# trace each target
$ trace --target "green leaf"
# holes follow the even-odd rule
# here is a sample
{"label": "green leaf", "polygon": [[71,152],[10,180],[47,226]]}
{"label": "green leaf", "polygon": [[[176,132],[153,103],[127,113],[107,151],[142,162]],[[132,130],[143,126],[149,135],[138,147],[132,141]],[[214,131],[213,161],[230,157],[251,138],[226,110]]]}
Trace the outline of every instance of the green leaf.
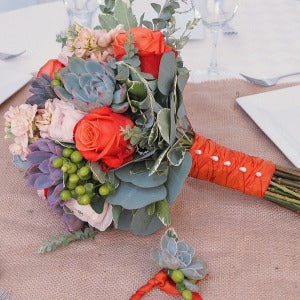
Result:
{"label": "green leaf", "polygon": [[181,147],[179,142],[178,142],[174,144],[174,145],[167,154],[168,159],[171,165],[175,166],[179,166],[182,162],[184,158],[186,150],[185,151],[185,147],[182,146]]}
{"label": "green leaf", "polygon": [[166,108],[163,108],[157,115],[157,121],[159,130],[164,140],[169,144],[170,142],[170,109]]}
{"label": "green leaf", "polygon": [[138,81],[135,81],[131,83],[131,87],[128,90],[129,95],[132,97],[136,97],[136,99],[141,100],[145,99],[146,95],[147,97],[147,92],[145,87],[143,83]]}
{"label": "green leaf", "polygon": [[128,0],[116,0],[115,5],[114,14],[116,19],[119,24],[123,24],[126,31],[130,29],[138,26],[138,23],[136,18],[132,11],[131,4],[132,3]]}
{"label": "green leaf", "polygon": [[160,5],[156,3],[151,3],[151,5],[158,15],[160,13],[161,9],[161,5]]}
{"label": "green leaf", "polygon": [[118,72],[115,78],[117,79],[115,80],[122,81],[126,81],[128,79],[129,75],[129,71],[128,67],[122,64],[123,65],[118,65],[117,70]]}
{"label": "green leaf", "polygon": [[103,171],[102,167],[101,167],[99,162],[91,162],[90,165],[90,167],[92,171],[92,173],[96,176],[100,183],[105,183],[107,178],[107,174]]}
{"label": "green leaf", "polygon": [[172,165],[169,169],[169,173],[168,178],[166,185],[167,186],[168,194],[167,198],[169,203],[172,204],[176,199],[181,189],[183,184],[189,173],[192,165],[192,159],[190,154],[186,153],[182,162],[180,166],[176,167]]}
{"label": "green leaf", "polygon": [[103,208],[104,206],[105,200],[99,196],[99,197],[96,198],[99,200],[95,201],[92,201],[90,205],[91,205],[92,209],[98,214],[101,214],[103,212]]}
{"label": "green leaf", "polygon": [[155,173],[158,169],[162,162],[167,152],[169,151],[170,147],[167,147],[159,156],[155,162],[153,166],[150,170],[149,175],[151,175]]}
{"label": "green leaf", "polygon": [[150,216],[154,215],[156,208],[156,203],[151,203],[153,204],[148,205],[147,209],[148,213],[149,217]]}
{"label": "green leaf", "polygon": [[121,182],[117,190],[113,195],[109,195],[106,199],[110,204],[115,205],[120,205],[126,209],[138,209],[146,206],[152,203],[159,201],[167,197],[167,191],[164,185],[147,189],[148,188],[141,188],[134,185],[130,183],[125,182]]}
{"label": "green leaf", "polygon": [[157,216],[160,220],[165,226],[170,226],[171,222],[171,215],[170,206],[167,200],[165,199],[156,203],[156,208],[157,206],[156,212]]}
{"label": "green leaf", "polygon": [[118,225],[121,213],[122,213],[123,208],[121,206],[115,205],[113,207],[112,205],[112,210],[113,220],[116,226],[117,228],[118,226]]}
{"label": "green leaf", "polygon": [[158,131],[158,127],[157,123],[154,123],[153,127],[151,129],[150,134],[148,139],[148,143],[151,147],[153,145],[158,138],[159,133]]}
{"label": "green leaf", "polygon": [[131,210],[123,210],[120,216],[118,227],[118,229],[123,230],[130,231],[137,235],[141,235],[144,236],[149,235],[160,229],[163,225],[156,215],[150,216],[148,215],[147,210],[145,207],[141,209],[138,209],[134,215],[134,217]]}
{"label": "green leaf", "polygon": [[116,19],[115,19],[113,15],[107,14],[101,14],[103,15],[99,15],[99,21],[101,25],[102,28],[108,31],[109,31],[117,27],[118,23]]}
{"label": "green leaf", "polygon": [[133,166],[132,165],[128,165],[126,166],[121,168],[115,171],[116,176],[121,180],[125,182],[128,182],[136,186],[143,188],[150,188],[157,187],[163,184],[167,181],[167,177],[166,176],[162,176],[155,174],[150,175],[150,172],[147,170],[144,171],[139,173],[133,173],[131,170]]}
{"label": "green leaf", "polygon": [[164,95],[168,95],[172,88],[176,71],[176,63],[175,54],[173,51],[169,52],[168,52],[163,55],[160,64],[158,82],[158,88],[160,92]]}

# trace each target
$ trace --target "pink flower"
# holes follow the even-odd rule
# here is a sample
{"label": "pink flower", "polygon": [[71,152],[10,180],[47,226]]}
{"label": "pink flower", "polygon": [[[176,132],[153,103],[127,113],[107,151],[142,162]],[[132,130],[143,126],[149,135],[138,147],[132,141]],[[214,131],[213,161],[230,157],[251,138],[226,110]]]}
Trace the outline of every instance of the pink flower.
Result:
{"label": "pink flower", "polygon": [[33,142],[34,138],[34,120],[37,110],[37,105],[22,104],[18,107],[10,107],[8,111],[4,115],[6,122],[6,126],[5,130],[7,138],[14,138],[14,144],[10,145],[9,150],[14,155],[20,155],[23,160],[25,160],[28,153],[30,152],[28,146],[30,142]]}
{"label": "pink flower", "polygon": [[113,57],[112,44],[119,33],[125,32],[123,25],[119,25],[114,29],[113,29],[108,32],[105,30],[92,30],[89,28],[83,27],[78,29],[78,34],[76,38],[69,38],[65,47],[63,47],[62,51],[59,56],[59,61],[67,66],[69,58],[73,56],[79,57],[85,59],[92,59],[101,62],[107,62],[108,58]]}
{"label": "pink flower", "polygon": [[56,99],[50,100],[50,99],[45,102],[45,108],[38,116],[36,120],[36,125],[41,131],[41,137],[48,137],[52,139],[64,142],[73,142],[73,131],[76,124],[84,117],[86,113],[85,113],[74,108],[74,107],[71,103]]}
{"label": "pink flower", "polygon": [[103,210],[101,214],[96,213],[92,208],[90,205],[83,206],[78,204],[77,200],[72,199],[64,204],[73,212],[73,213],[77,218],[85,222],[88,222],[90,226],[94,227],[100,231],[104,231],[109,227],[113,220],[112,213],[112,206],[107,202],[104,203],[104,205]]}
{"label": "pink flower", "polygon": [[50,99],[45,102],[45,108],[43,109],[38,109],[38,113],[35,119],[35,123],[38,128],[40,131],[40,136],[43,138],[48,138],[49,136],[48,130],[51,123],[52,115],[54,111],[55,108],[51,100],[52,99]]}

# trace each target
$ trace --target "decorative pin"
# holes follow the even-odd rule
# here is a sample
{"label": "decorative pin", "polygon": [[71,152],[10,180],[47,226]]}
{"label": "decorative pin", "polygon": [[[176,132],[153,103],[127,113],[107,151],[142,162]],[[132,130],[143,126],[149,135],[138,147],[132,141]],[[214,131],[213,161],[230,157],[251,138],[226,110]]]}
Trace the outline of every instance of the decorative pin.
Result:
{"label": "decorative pin", "polygon": [[195,150],[195,154],[200,155],[202,154],[202,150]]}
{"label": "decorative pin", "polygon": [[258,172],[255,174],[257,177],[261,177],[262,175],[262,173],[260,172]]}
{"label": "decorative pin", "polygon": [[240,167],[239,170],[244,173],[248,172],[246,171],[248,170],[244,167]]}
{"label": "decorative pin", "polygon": [[211,156],[211,159],[216,162],[219,161],[219,157],[217,156]]}
{"label": "decorative pin", "polygon": [[229,161],[225,161],[224,164],[224,166],[231,166],[231,162]]}

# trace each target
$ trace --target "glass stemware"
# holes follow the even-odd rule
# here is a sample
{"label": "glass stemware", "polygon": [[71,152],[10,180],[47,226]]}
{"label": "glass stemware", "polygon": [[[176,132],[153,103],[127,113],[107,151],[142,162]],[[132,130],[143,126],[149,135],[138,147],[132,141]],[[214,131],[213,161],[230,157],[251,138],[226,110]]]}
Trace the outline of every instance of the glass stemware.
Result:
{"label": "glass stemware", "polygon": [[97,10],[99,6],[99,0],[63,0],[64,3],[68,14],[69,20],[70,25],[74,24],[75,22],[83,26],[88,27],[92,27],[92,22],[94,14]]}
{"label": "glass stemware", "polygon": [[217,47],[219,34],[224,25],[231,21],[235,14],[238,8],[239,0],[198,0],[198,8],[202,18],[203,24],[211,31],[212,39],[212,54],[210,64],[206,74],[213,76],[217,76],[221,73],[218,67],[217,54]]}

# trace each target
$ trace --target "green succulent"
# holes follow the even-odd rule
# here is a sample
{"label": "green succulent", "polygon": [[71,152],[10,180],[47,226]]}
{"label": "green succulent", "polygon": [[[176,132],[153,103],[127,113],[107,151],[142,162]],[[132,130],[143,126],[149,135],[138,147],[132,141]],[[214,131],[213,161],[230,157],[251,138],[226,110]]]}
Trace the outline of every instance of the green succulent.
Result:
{"label": "green succulent", "polygon": [[67,101],[71,101],[75,106],[82,110],[87,111],[104,106],[111,106],[114,112],[122,113],[126,111],[129,105],[126,98],[127,92],[127,88],[125,84],[120,86],[116,83],[114,70],[109,67],[107,63],[101,63],[91,60],[84,60],[76,57],[70,59],[68,66],[60,70],[59,72],[63,87],[59,86],[55,86],[55,91],[60,98]]}

